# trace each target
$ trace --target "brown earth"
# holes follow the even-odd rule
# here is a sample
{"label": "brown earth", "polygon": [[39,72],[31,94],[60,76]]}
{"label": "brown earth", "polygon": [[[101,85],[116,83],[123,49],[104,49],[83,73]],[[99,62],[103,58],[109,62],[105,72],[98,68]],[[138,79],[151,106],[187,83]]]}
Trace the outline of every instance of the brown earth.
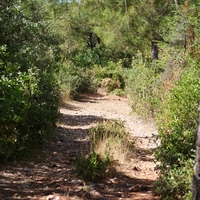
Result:
{"label": "brown earth", "polygon": [[[76,200],[80,199],[87,200],[93,199],[104,200],[151,200],[160,199],[152,195],[152,185],[159,173],[156,169],[156,165],[153,161],[152,150],[156,147],[155,138],[157,131],[153,119],[145,120],[136,115],[131,112],[128,99],[110,95],[82,95],[79,101],[69,101],[65,102],[60,110],[61,116],[54,135],[51,137],[49,142],[42,148],[34,151],[32,155],[22,161],[9,162],[0,164],[0,199],[5,200],[12,200],[16,199],[29,200],[34,199],[43,200]],[[88,130],[98,123],[108,119],[113,119],[123,121],[127,130],[130,134],[130,136],[135,142],[134,155],[120,162],[117,167],[119,173],[114,177],[105,179],[96,183],[86,183],[82,180],[78,179],[75,175],[72,164],[75,157],[89,151],[89,143]]]}

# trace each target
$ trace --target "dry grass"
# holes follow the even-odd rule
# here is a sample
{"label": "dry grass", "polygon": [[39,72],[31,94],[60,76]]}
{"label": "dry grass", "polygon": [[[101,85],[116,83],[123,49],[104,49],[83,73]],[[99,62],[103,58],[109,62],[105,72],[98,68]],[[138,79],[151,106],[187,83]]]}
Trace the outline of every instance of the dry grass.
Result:
{"label": "dry grass", "polygon": [[120,164],[124,164],[131,153],[133,156],[134,146],[134,142],[130,139],[129,134],[125,130],[124,126],[122,122],[113,121],[109,120],[111,121],[105,121],[101,123],[97,126],[91,129],[90,132],[90,137],[92,141],[92,149],[99,154],[103,155],[104,156],[109,156],[113,160]]}

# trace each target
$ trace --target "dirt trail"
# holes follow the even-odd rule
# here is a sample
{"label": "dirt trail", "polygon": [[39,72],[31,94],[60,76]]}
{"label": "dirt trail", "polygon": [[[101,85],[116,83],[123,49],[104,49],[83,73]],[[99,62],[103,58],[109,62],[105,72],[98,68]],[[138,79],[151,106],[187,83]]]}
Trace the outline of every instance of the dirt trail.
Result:
{"label": "dirt trail", "polygon": [[[152,184],[157,177],[158,172],[155,170],[156,164],[153,162],[152,149],[156,147],[152,135],[156,135],[157,131],[155,126],[153,120],[142,120],[139,116],[132,114],[128,99],[115,96],[89,95],[82,95],[80,101],[74,101],[66,102],[60,110],[61,116],[56,132],[51,138],[49,143],[22,162],[16,161],[16,162],[0,164],[0,199],[20,199],[68,200],[89,199],[116,200],[124,199],[129,200],[153,200],[160,198],[152,196]],[[106,179],[96,183],[89,183],[85,184],[83,181],[76,178],[72,165],[74,158],[82,152],[88,152],[88,130],[93,126],[106,119],[113,119],[123,121],[127,130],[134,139],[136,151],[135,157],[120,165],[121,176]]]}

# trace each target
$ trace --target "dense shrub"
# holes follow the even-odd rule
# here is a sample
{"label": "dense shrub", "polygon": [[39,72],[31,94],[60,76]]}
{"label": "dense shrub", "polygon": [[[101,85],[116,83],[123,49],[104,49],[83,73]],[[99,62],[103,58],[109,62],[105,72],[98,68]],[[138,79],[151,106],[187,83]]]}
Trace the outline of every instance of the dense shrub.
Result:
{"label": "dense shrub", "polygon": [[[5,70],[0,72],[0,116],[1,114],[0,122],[1,126],[0,127],[1,138],[0,139],[0,156],[4,158],[8,158],[14,156],[19,156],[29,150],[34,146],[46,140],[50,130],[57,120],[58,116],[58,112],[59,90],[52,74],[44,72],[39,72],[37,68],[33,68],[25,72],[20,72],[17,64],[10,64]],[[1,63],[1,69],[6,66]]]}
{"label": "dense shrub", "polygon": [[198,68],[198,62],[191,62],[191,68],[185,68],[181,76],[180,81],[178,81],[164,102],[161,106],[160,111],[157,116],[157,121],[159,133],[159,138],[161,141],[161,145],[157,149],[155,153],[156,159],[160,162],[161,174],[160,178],[155,185],[157,194],[161,194],[164,200],[169,197],[173,199],[178,199],[185,195],[189,195],[191,179],[193,170],[192,169],[194,157],[195,145],[195,136],[197,125],[197,113],[198,101],[200,97],[200,81],[199,79],[200,71]]}
{"label": "dense shrub", "polygon": [[103,67],[96,65],[95,65],[93,69],[94,73],[95,76],[98,81],[100,82],[105,78],[110,78],[116,81],[119,81],[120,85],[120,88],[124,89],[123,88],[125,87],[125,83],[123,75],[123,70],[122,66],[120,62],[116,63],[115,63],[111,61],[109,62]]}
{"label": "dense shrub", "polygon": [[162,199],[168,200],[169,199],[173,200],[178,199],[190,200],[192,199],[191,194],[191,182],[193,173],[194,159],[190,159],[182,161],[181,162],[181,167],[172,167],[174,168],[165,173],[160,175],[158,179],[154,184],[154,194],[155,194],[162,197]]}
{"label": "dense shrub", "polygon": [[103,67],[95,65],[92,71],[93,71],[95,82],[99,84],[97,85],[102,88],[105,92],[115,94],[121,96],[126,96],[124,89],[125,89],[125,81],[124,70],[120,60],[117,64],[111,61],[104,66]]}
{"label": "dense shrub", "polygon": [[94,65],[93,68],[88,68],[77,66],[72,62],[68,62],[63,65],[59,73],[59,77],[58,77],[64,98],[65,97],[67,96],[72,99],[77,99],[80,93],[85,93],[89,92],[92,93],[97,92],[98,88],[102,86],[102,80],[106,78],[107,79],[111,80],[105,87],[107,93],[114,93],[120,95],[125,95],[124,91],[125,85],[124,77],[123,74],[123,70],[120,63],[117,63],[109,62],[108,65],[103,67],[98,65]]}
{"label": "dense shrub", "polygon": [[72,63],[65,63],[61,68],[60,72],[58,77],[60,86],[62,91],[62,95],[64,99],[67,96],[72,99],[77,99],[80,93],[85,93],[90,92],[92,93],[97,91],[98,85],[94,78],[93,74],[90,69],[87,69],[74,66]]}
{"label": "dense shrub", "polygon": [[126,90],[129,95],[130,95],[131,101],[132,109],[140,115],[145,117],[154,115],[155,112],[159,106],[160,98],[158,91],[159,91],[159,86],[158,82],[159,78],[159,74],[156,73],[156,69],[151,67],[151,63],[146,62],[141,56],[138,52],[138,55],[133,58],[132,64],[132,68],[128,69],[127,68],[124,72],[126,75]]}
{"label": "dense shrub", "polygon": [[108,156],[106,158],[102,156],[94,151],[93,151],[87,156],[89,157],[77,157],[74,163],[75,164],[75,168],[77,175],[78,176],[87,181],[96,181],[98,180],[106,177],[107,171],[110,167],[112,163],[112,162]]}

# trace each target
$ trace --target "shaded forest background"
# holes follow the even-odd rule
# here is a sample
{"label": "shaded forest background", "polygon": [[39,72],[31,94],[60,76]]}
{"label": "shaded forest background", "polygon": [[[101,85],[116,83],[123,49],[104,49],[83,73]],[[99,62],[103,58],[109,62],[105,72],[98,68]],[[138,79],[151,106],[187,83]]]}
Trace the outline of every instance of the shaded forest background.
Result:
{"label": "shaded forest background", "polygon": [[154,194],[161,195],[163,199],[191,199],[191,183],[193,172],[195,149],[195,136],[197,125],[197,107],[200,94],[200,73],[199,62],[200,50],[199,46],[200,40],[200,3],[196,0],[99,0],[95,1],[89,0],[70,1],[42,0],[1,0],[0,5],[0,113],[0,159],[10,159],[23,156],[33,148],[47,141],[59,116],[59,107],[66,98],[76,99],[81,92],[97,92],[99,87],[103,87],[106,92],[130,97],[133,111],[144,117],[153,116],[156,120],[159,133],[158,137],[161,141],[161,145],[155,150],[155,159],[160,162],[161,173],[158,180],[155,184]]}

